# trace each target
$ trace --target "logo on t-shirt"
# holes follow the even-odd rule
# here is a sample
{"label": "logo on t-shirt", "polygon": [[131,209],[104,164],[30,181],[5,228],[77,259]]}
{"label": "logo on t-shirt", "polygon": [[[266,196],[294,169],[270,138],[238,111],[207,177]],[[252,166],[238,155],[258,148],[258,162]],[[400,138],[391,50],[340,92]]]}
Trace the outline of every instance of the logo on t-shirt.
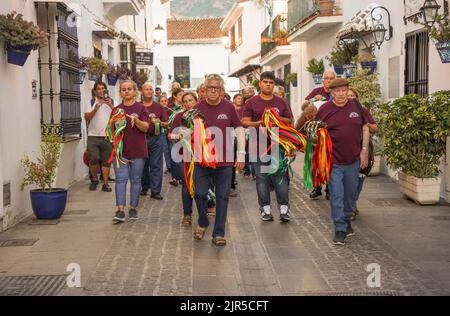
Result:
{"label": "logo on t-shirt", "polygon": [[351,114],[350,112],[349,118],[359,118],[360,117],[358,113],[354,112],[352,112]]}
{"label": "logo on t-shirt", "polygon": [[276,107],[274,107],[275,111],[278,111],[276,112],[280,113],[280,109]]}
{"label": "logo on t-shirt", "polygon": [[150,113],[149,116],[150,119],[155,118],[156,118],[156,115],[154,113]]}
{"label": "logo on t-shirt", "polygon": [[221,114],[216,118],[219,120],[228,120],[228,116],[225,114]]}

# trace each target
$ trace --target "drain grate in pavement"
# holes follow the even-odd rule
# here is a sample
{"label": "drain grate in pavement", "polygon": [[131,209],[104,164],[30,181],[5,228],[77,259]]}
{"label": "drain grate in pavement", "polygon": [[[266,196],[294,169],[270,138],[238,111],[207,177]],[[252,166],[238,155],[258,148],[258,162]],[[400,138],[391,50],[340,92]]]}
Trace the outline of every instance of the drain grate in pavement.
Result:
{"label": "drain grate in pavement", "polygon": [[430,216],[431,219],[438,221],[450,221],[450,216]]}
{"label": "drain grate in pavement", "polygon": [[0,247],[21,247],[32,246],[40,239],[7,239],[3,240],[0,240]]}
{"label": "drain grate in pavement", "polygon": [[43,276],[10,276],[0,277],[0,296],[56,296],[63,290],[66,285],[66,275],[47,275]]}
{"label": "drain grate in pavement", "polygon": [[88,213],[90,211],[88,210],[83,209],[81,210],[72,210],[64,212],[64,215],[84,215]]}
{"label": "drain grate in pavement", "polygon": [[400,294],[396,291],[336,291],[334,292],[301,292],[300,295],[305,296],[400,296]]}

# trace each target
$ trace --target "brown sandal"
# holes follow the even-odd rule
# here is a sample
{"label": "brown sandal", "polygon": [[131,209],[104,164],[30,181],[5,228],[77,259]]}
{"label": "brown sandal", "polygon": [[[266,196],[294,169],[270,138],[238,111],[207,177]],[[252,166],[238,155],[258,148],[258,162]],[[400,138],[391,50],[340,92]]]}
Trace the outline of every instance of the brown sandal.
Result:
{"label": "brown sandal", "polygon": [[222,237],[218,236],[214,237],[213,236],[212,242],[214,245],[219,246],[225,246],[226,244],[226,239]]}
{"label": "brown sandal", "polygon": [[215,216],[216,214],[216,209],[214,208],[209,208],[207,212],[207,215],[210,216]]}
{"label": "brown sandal", "polygon": [[183,225],[190,225],[192,224],[192,220],[190,215],[186,215],[183,217],[182,224]]}
{"label": "brown sandal", "polygon": [[203,239],[206,232],[207,228],[203,228],[199,226],[198,226],[195,231],[193,235],[194,239],[198,240],[202,240]]}

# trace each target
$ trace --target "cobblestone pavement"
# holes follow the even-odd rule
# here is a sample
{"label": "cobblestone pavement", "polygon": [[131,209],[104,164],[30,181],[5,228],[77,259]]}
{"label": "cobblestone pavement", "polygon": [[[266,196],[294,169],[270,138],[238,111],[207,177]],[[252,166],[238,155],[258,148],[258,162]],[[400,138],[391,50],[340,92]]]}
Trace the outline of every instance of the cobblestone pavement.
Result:
{"label": "cobblestone pavement", "polygon": [[[226,247],[216,247],[211,242],[211,227],[202,241],[193,241],[192,234],[194,227],[181,226],[180,189],[164,185],[164,201],[156,201],[146,197],[141,199],[139,220],[116,225],[111,220],[114,210],[114,199],[112,194],[88,191],[87,181],[72,186],[66,213],[59,223],[52,225],[35,225],[25,222],[0,235],[0,239],[29,238],[40,239],[34,245],[26,247],[0,247],[0,276],[67,274],[66,268],[69,263],[78,262],[82,269],[82,289],[65,289],[63,295],[280,295],[427,295],[450,294],[450,221],[449,206],[420,207],[403,198],[398,191],[398,185],[386,176],[372,177],[367,180],[359,206],[362,213],[354,225],[355,233],[342,248],[331,243],[333,229],[329,213],[329,204],[327,200],[310,201],[308,195],[302,188],[301,179],[294,177],[290,187],[292,221],[288,225],[277,222],[278,212],[273,204],[275,222],[262,222],[259,218],[255,182],[239,177],[239,196],[230,199],[226,236],[228,243]],[[366,281],[369,275],[367,265],[375,263],[381,267],[381,288],[369,288]],[[194,224],[197,217],[194,209]]]}

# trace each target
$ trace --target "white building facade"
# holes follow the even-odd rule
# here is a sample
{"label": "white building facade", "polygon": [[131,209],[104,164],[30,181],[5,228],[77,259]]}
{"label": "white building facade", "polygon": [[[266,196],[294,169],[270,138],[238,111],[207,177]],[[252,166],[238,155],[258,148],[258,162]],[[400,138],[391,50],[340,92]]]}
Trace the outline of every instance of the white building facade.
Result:
{"label": "white building facade", "polygon": [[[229,65],[228,54],[224,46],[223,39],[224,35],[219,26],[223,19],[217,18],[200,19],[189,18],[187,19],[172,19],[168,21],[168,48],[167,52],[168,62],[168,67],[167,71],[171,82],[176,81],[180,83],[182,88],[188,90],[196,90],[199,85],[203,83],[206,75],[213,73],[220,74],[225,80],[226,86],[226,90],[231,93],[236,93],[239,89],[239,84],[237,78],[228,78],[227,74]],[[170,91],[170,86],[166,86],[166,91]]]}
{"label": "white building facade", "polygon": [[[15,11],[22,14],[26,20],[35,22],[46,32],[51,32],[49,45],[37,51],[33,51],[23,67],[7,63],[7,55],[0,53],[0,94],[2,98],[0,109],[0,183],[4,189],[0,191],[0,231],[11,227],[31,214],[31,205],[28,192],[32,187],[21,191],[20,186],[23,173],[20,161],[26,153],[34,158],[39,151],[42,134],[53,133],[61,135],[64,141],[54,187],[69,188],[71,184],[86,177],[88,171],[82,160],[86,145],[86,124],[84,120],[84,113],[91,98],[91,92],[94,82],[86,78],[83,84],[77,86],[74,79],[78,76],[78,65],[74,58],[96,56],[115,64],[121,63],[121,41],[117,35],[122,30],[132,37],[131,41],[136,48],[153,49],[146,43],[152,42],[151,1],[139,0],[110,1],[106,0],[79,0],[19,1],[7,0],[0,3],[0,13],[5,14]],[[118,86],[109,86],[110,93],[119,101]],[[133,63],[132,54],[128,54],[128,62]],[[157,7],[165,9],[160,2]]]}

